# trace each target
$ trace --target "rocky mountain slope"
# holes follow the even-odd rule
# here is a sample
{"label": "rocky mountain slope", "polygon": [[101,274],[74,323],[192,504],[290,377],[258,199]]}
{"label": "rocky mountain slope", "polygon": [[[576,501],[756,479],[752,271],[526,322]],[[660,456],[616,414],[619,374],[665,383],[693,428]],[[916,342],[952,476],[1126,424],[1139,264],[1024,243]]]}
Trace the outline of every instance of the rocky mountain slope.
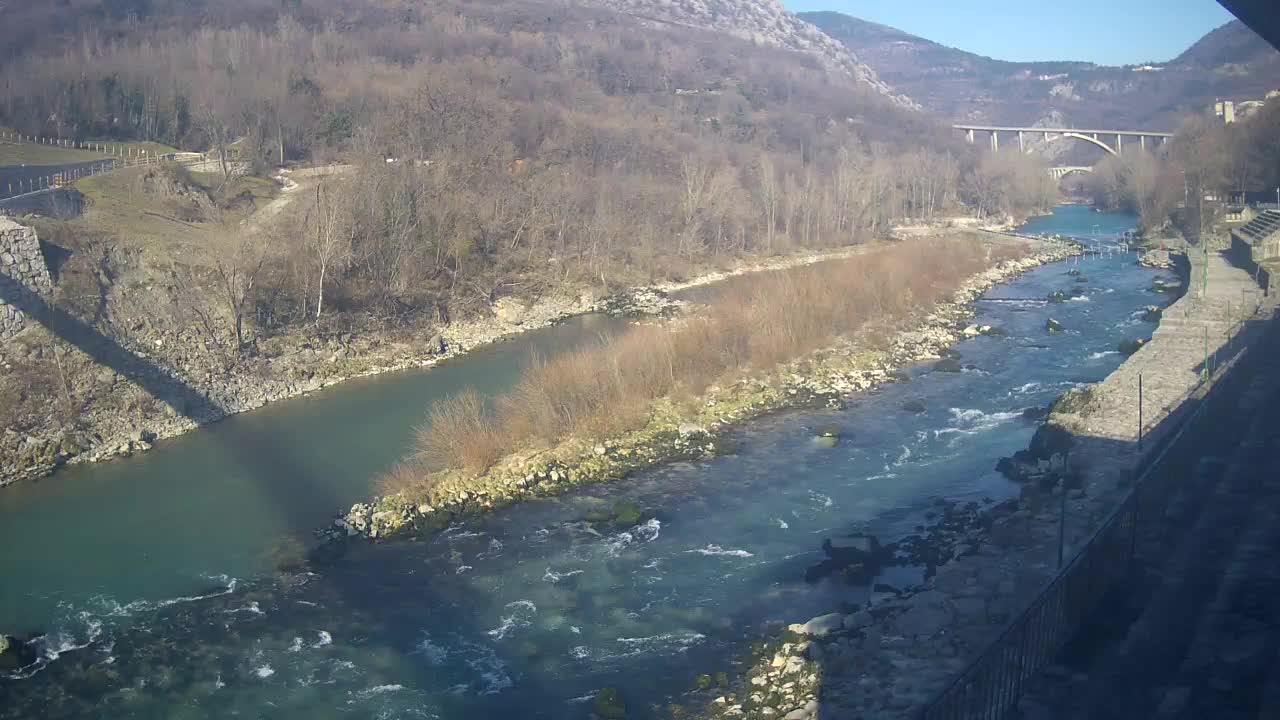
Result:
{"label": "rocky mountain slope", "polygon": [[919,108],[918,104],[883,80],[871,66],[859,60],[854,50],[784,8],[778,0],[673,0],[669,2],[654,2],[650,0],[581,0],[582,4],[603,7],[641,20],[662,24],[673,24],[726,33],[758,44],[806,53],[816,56],[829,69],[847,73],[903,107]]}
{"label": "rocky mountain slope", "polygon": [[1183,113],[1202,110],[1219,98],[1239,101],[1262,98],[1267,91],[1280,88],[1280,53],[1237,20],[1212,31],[1185,52],[1166,63],[1119,67],[1080,62],[1010,62],[989,58],[942,45],[896,29],[833,12],[803,13],[799,16],[842,42],[888,83],[918,101],[924,108],[956,121],[1030,125],[1044,119],[1076,125],[1172,130]]}

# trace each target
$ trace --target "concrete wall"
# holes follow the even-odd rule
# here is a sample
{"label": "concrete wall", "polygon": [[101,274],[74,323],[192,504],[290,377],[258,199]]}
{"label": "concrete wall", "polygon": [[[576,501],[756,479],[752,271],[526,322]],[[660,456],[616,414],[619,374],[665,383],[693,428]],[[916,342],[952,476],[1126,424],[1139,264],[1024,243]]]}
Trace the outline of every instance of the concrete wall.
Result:
{"label": "concrete wall", "polygon": [[6,341],[23,329],[26,322],[25,314],[8,301],[25,294],[34,293],[48,298],[52,292],[52,282],[34,229],[20,225],[5,217],[0,217],[0,342]]}

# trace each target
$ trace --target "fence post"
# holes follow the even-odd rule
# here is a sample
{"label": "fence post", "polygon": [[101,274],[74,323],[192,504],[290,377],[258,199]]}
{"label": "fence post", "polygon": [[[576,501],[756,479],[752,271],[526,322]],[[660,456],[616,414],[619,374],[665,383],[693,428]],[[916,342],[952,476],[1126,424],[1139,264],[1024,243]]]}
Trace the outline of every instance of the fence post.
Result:
{"label": "fence post", "polygon": [[1142,373],[1138,373],[1138,448],[1141,453],[1143,448],[1144,434],[1143,401],[1143,382]]}
{"label": "fence post", "polygon": [[1064,559],[1065,533],[1066,509],[1066,502],[1067,490],[1065,473],[1060,479],[1060,518],[1057,557],[1057,566],[1060,571],[1062,567]]}
{"label": "fence post", "polygon": [[1202,380],[1208,380],[1210,373],[1208,359],[1208,330],[1207,325],[1203,327],[1204,332],[1203,353],[1202,376]]}

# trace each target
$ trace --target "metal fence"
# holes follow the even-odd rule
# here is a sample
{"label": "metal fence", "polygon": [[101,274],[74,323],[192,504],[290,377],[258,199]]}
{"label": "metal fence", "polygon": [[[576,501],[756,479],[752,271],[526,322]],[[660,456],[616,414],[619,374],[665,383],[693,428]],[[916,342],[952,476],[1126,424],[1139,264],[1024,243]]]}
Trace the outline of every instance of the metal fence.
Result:
{"label": "metal fence", "polygon": [[1133,576],[1137,536],[1144,517],[1159,517],[1174,489],[1187,480],[1196,464],[1194,444],[1182,441],[1191,432],[1214,423],[1209,411],[1225,402],[1246,376],[1240,368],[1254,359],[1244,347],[1238,356],[1216,375],[1207,377],[1183,398],[1190,410],[1175,432],[1167,433],[1148,461],[1139,466],[1132,490],[1076,555],[1027,607],[950,686],[919,714],[922,720],[998,720],[1014,707],[1026,683],[1053,658],[1078,631],[1109,590]]}
{"label": "metal fence", "polygon": [[109,156],[101,160],[93,160],[77,163],[58,163],[59,169],[42,175],[33,175],[0,181],[0,200],[11,200],[54,190],[71,185],[80,179],[97,175],[123,168],[156,165],[166,162],[174,162],[200,171],[200,166],[217,162],[200,153],[172,153],[161,155],[136,148],[115,144],[39,138],[0,131],[0,142],[27,143],[88,150]]}
{"label": "metal fence", "polygon": [[43,146],[85,150],[122,159],[139,159],[155,154],[128,143],[118,143],[98,141],[88,141],[60,138],[50,138],[23,134],[4,130],[0,130],[0,142],[16,144],[31,144]]}

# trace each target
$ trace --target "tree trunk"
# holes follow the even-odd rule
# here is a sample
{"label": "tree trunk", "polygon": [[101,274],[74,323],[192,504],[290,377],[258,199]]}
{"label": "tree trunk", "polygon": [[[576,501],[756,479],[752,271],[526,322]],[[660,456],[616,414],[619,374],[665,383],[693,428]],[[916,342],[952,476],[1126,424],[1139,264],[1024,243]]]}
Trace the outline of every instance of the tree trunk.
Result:
{"label": "tree trunk", "polygon": [[318,325],[322,312],[324,293],[324,284],[327,267],[326,261],[321,263],[320,271],[317,295],[317,301],[315,319],[316,324]]}

